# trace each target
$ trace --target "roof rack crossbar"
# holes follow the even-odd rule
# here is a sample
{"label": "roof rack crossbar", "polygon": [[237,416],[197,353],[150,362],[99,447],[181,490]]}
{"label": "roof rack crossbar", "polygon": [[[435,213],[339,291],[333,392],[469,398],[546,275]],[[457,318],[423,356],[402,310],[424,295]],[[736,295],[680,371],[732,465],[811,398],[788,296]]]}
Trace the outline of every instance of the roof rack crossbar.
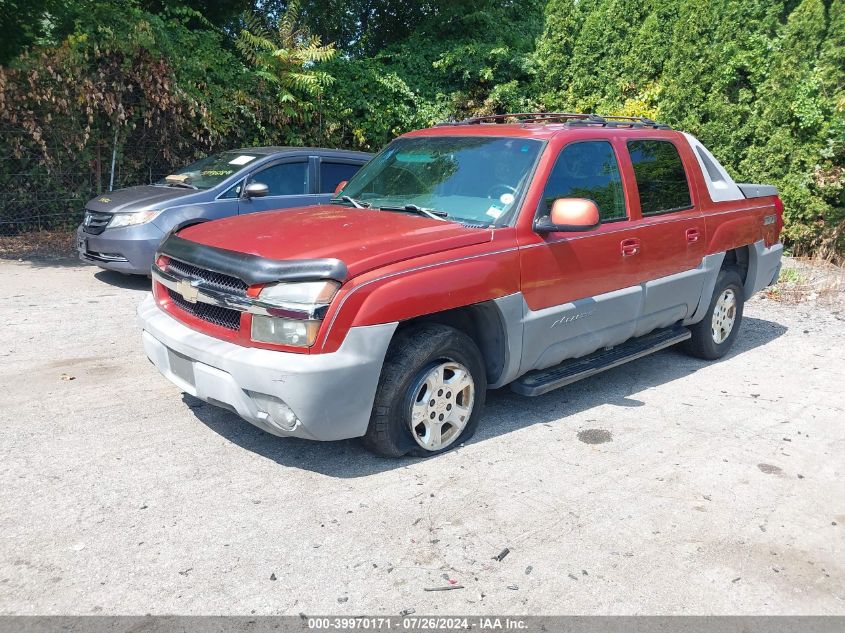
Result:
{"label": "roof rack crossbar", "polygon": [[628,126],[633,128],[648,127],[659,129],[671,129],[670,127],[646,117],[610,115],[600,115],[592,113],[542,112],[535,112],[531,113],[512,113],[488,115],[467,118],[459,121],[445,121],[438,124],[442,126],[471,125],[486,123],[500,124],[513,120],[523,124],[561,122],[578,126],[604,126],[617,127]]}

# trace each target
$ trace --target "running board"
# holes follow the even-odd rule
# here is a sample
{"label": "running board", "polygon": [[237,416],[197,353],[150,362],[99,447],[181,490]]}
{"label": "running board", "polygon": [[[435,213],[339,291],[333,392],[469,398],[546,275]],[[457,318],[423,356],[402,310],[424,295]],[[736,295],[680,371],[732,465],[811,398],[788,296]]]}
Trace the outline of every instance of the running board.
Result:
{"label": "running board", "polygon": [[680,325],[656,331],[646,335],[632,339],[609,349],[603,349],[583,357],[569,360],[545,370],[532,371],[511,383],[511,389],[519,394],[527,396],[537,396],[650,354],[689,339],[692,333],[686,328]]}

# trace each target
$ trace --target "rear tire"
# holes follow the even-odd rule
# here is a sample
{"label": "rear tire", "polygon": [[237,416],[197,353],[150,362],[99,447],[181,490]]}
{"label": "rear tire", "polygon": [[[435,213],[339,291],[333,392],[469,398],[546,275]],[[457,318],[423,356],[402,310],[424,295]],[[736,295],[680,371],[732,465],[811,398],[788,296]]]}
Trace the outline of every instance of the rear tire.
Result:
{"label": "rear tire", "polygon": [[713,296],[703,319],[689,328],[693,336],[683,344],[684,350],[692,356],[708,360],[715,360],[724,356],[731,348],[740,330],[744,305],[744,287],[738,271],[732,268],[720,270],[714,289]]}
{"label": "rear tire", "polygon": [[423,457],[436,455],[451,449],[472,436],[476,429],[484,406],[487,386],[485,368],[481,353],[471,338],[458,330],[441,324],[423,324],[400,331],[391,343],[384,362],[368,430],[363,438],[364,446],[381,455],[395,457],[411,454]]}

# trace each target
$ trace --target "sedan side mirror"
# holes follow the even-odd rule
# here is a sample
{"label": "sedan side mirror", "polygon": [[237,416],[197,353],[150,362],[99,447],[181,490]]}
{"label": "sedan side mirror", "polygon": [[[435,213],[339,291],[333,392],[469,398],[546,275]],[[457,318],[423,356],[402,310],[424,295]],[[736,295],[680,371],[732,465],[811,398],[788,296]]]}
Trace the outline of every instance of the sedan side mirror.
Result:
{"label": "sedan side mirror", "polygon": [[338,183],[334,191],[335,198],[339,193],[345,187],[348,182],[347,180],[343,180]]}
{"label": "sedan side mirror", "polygon": [[554,201],[549,215],[539,218],[535,221],[535,231],[542,234],[553,232],[580,232],[587,231],[597,228],[600,224],[599,207],[591,200],[580,198],[559,198]]}
{"label": "sedan side mirror", "polygon": [[248,198],[252,198],[263,197],[267,196],[269,192],[269,188],[266,184],[258,182],[251,182],[246,186],[245,191],[245,196]]}

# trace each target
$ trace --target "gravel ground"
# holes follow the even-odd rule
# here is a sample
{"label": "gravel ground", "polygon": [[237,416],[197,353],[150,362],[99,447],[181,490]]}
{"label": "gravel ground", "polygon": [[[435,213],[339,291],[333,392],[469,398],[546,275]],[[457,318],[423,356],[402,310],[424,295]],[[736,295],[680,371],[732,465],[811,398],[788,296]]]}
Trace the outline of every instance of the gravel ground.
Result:
{"label": "gravel ground", "polygon": [[[478,434],[468,445],[431,460],[386,460],[371,456],[354,441],[326,444],[275,438],[224,412],[182,395],[145,360],[133,314],[150,283],[56,260],[52,261],[0,261],[2,338],[0,360],[0,614],[351,614],[355,613],[480,614],[845,614],[845,315],[804,302],[788,305],[760,297],[749,303],[736,351],[719,363],[705,363],[671,349],[539,398],[525,399],[504,390],[493,392]],[[455,591],[425,592],[425,588],[462,585]],[[502,561],[492,559],[506,547],[511,551]]]}

